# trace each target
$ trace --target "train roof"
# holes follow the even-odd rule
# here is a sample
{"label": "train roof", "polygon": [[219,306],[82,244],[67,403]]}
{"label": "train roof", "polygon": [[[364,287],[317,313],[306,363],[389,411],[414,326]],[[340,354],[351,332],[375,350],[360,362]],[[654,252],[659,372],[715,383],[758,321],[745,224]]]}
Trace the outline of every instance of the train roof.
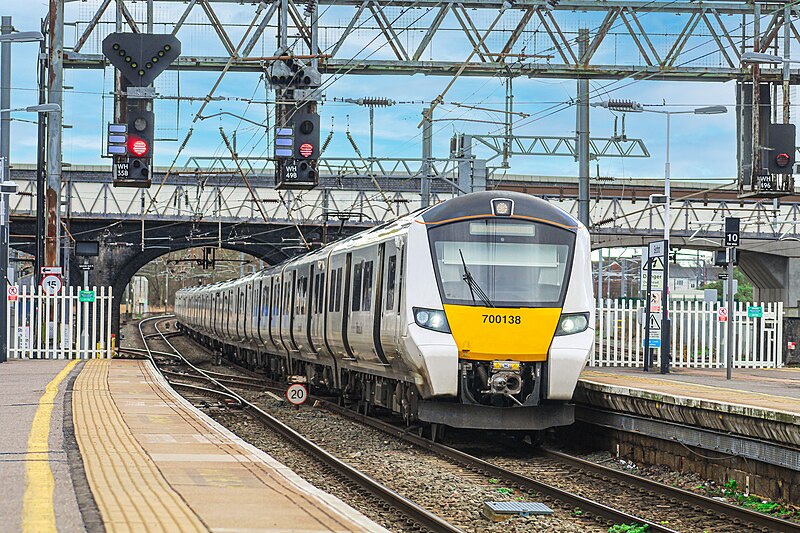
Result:
{"label": "train roof", "polygon": [[422,218],[426,224],[437,225],[468,218],[499,217],[504,217],[529,220],[555,225],[574,232],[580,227],[580,223],[565,211],[540,198],[528,194],[509,191],[484,191],[457,197],[450,200],[434,206],[422,213]]}
{"label": "train roof", "polygon": [[[246,276],[199,287],[203,289],[213,288],[220,289],[232,287],[245,280],[271,274],[274,268],[283,269],[300,260],[322,259],[333,252],[346,250],[380,241],[394,234],[400,234],[416,220],[431,225],[443,224],[463,219],[502,216],[519,219],[532,220],[558,226],[576,232],[581,224],[564,210],[530,194],[508,191],[485,191],[452,198],[436,205],[414,211],[393,220],[365,230],[346,238],[329,243],[316,250],[294,257]],[[496,211],[495,201],[509,200],[511,204],[511,215],[499,215]]]}

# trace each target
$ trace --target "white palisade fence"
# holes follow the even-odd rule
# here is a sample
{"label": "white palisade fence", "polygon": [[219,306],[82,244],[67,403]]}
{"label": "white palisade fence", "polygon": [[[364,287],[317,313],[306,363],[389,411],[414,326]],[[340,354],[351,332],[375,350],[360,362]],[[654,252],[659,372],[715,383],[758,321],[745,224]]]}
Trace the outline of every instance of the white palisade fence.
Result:
{"label": "white palisade fence", "polygon": [[[730,322],[719,322],[718,310],[721,306],[718,302],[671,301],[669,311],[671,322],[671,365],[675,367],[696,368],[724,368],[726,359],[726,343]],[[773,368],[782,366],[783,332],[783,303],[754,303],[736,302],[735,307],[733,366],[741,368]],[[602,300],[598,309],[597,320],[597,343],[589,366],[619,366],[644,367],[643,330],[644,302]],[[748,317],[748,307],[759,305],[763,311],[763,317]],[[660,349],[654,349],[654,366],[660,366]]]}
{"label": "white palisade fence", "polygon": [[111,287],[88,288],[64,287],[58,295],[45,295],[40,286],[36,292],[29,285],[17,288],[18,294],[15,300],[7,299],[8,311],[7,333],[9,358],[76,359],[105,358],[112,356],[111,329],[112,293]]}

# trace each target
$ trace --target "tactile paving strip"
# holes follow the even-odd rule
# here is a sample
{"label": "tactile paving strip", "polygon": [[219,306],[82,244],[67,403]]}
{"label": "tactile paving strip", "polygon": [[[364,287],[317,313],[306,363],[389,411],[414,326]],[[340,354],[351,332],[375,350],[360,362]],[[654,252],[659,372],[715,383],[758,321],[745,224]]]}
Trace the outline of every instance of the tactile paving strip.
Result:
{"label": "tactile paving strip", "polygon": [[76,438],[80,447],[87,476],[107,531],[176,531],[187,532],[208,530],[175,490],[168,483],[129,430],[112,398],[107,381],[110,360],[90,360],[76,380],[73,389],[73,414]]}

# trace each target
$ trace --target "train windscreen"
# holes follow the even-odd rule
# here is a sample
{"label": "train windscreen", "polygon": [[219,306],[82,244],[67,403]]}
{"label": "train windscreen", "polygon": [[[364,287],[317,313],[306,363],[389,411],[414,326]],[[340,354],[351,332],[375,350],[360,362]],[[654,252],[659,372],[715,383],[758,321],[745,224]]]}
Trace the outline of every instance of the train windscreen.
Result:
{"label": "train windscreen", "polygon": [[429,230],[429,237],[442,299],[445,304],[505,307],[560,307],[565,295],[575,238],[574,233],[551,225],[526,220],[489,218],[477,220],[464,220],[434,227]]}

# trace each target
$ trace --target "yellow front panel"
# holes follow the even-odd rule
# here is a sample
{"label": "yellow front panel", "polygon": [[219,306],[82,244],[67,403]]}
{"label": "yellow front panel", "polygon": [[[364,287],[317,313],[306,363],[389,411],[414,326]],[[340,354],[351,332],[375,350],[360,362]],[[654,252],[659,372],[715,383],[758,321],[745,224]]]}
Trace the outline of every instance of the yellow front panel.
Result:
{"label": "yellow front panel", "polygon": [[545,360],[561,314],[561,308],[495,308],[452,305],[444,305],[445,314],[461,357],[465,359],[478,360],[511,359],[524,362]]}

